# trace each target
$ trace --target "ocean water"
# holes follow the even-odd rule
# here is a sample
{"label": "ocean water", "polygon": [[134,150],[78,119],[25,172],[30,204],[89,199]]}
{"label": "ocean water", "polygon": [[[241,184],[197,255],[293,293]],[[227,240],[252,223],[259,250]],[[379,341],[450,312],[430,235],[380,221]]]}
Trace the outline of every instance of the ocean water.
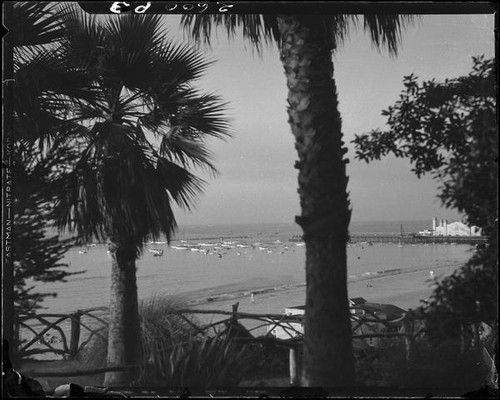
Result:
{"label": "ocean water", "polygon": [[[208,299],[227,294],[271,288],[278,291],[282,288],[302,286],[305,281],[305,248],[300,240],[300,228],[293,224],[261,224],[257,225],[217,225],[193,226],[181,228],[170,246],[163,240],[146,244],[145,249],[137,264],[138,298],[145,298],[155,295],[173,296],[188,302],[202,303]],[[422,270],[460,267],[471,255],[471,246],[466,245],[424,244],[399,246],[395,243],[360,243],[347,246],[349,281],[385,274]],[[111,258],[104,243],[75,247],[66,253],[65,258],[71,272],[86,271],[81,274],[70,276],[66,282],[46,283],[36,283],[36,290],[43,292],[56,292],[58,297],[46,299],[43,303],[46,312],[70,312],[79,309],[109,305]],[[351,223],[350,233],[399,233],[402,224],[406,233],[413,232],[429,227],[430,221],[405,222]],[[157,257],[149,250],[163,250],[163,256]],[[272,312],[281,312],[281,310],[268,310]]]}

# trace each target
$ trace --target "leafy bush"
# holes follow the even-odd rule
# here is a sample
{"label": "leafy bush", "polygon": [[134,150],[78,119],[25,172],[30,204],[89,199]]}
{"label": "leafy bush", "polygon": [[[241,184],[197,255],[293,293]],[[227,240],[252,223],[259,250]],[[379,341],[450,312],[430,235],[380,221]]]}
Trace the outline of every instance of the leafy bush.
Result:
{"label": "leafy bush", "polygon": [[[469,74],[440,82],[433,80],[421,82],[412,74],[404,78],[404,87],[399,100],[382,112],[387,118],[388,130],[377,129],[355,137],[356,158],[369,162],[380,159],[388,154],[408,158],[414,166],[413,170],[419,178],[429,172],[439,184],[439,197],[445,207],[455,209],[463,214],[467,223],[481,228],[482,235],[488,238],[485,248],[476,252],[466,264],[437,284],[425,309],[428,333],[434,340],[446,342],[449,335],[460,331],[460,327],[484,322],[492,326],[498,322],[498,167],[497,88],[497,63],[495,58],[473,57],[473,66]],[[442,329],[444,323],[447,327],[446,331]]]}
{"label": "leafy bush", "polygon": [[416,388],[441,388],[478,389],[484,382],[487,372],[482,362],[479,352],[472,350],[460,351],[460,343],[451,339],[446,342],[434,343],[425,338],[416,341],[412,347],[412,355],[409,363],[406,358],[405,346],[402,340],[393,340],[384,347],[365,349],[355,354],[358,383],[367,386],[382,386]]}

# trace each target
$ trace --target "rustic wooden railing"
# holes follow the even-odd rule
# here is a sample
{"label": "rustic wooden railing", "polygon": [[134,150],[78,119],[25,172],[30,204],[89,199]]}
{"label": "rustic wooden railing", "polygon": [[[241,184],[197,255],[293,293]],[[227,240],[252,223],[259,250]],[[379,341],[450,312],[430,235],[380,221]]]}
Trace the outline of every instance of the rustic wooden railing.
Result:
{"label": "rustic wooden railing", "polygon": [[[264,343],[289,348],[290,384],[297,384],[300,368],[300,362],[299,355],[303,340],[303,331],[297,327],[302,324],[303,316],[299,315],[292,316],[283,314],[257,314],[238,312],[238,302],[231,311],[181,309],[168,311],[168,313],[176,314],[193,327],[196,333],[209,336],[225,333],[234,340],[243,344],[256,343]],[[106,306],[84,310],[79,310],[70,314],[38,314],[24,315],[19,318],[19,329],[28,330],[34,334],[33,338],[26,343],[21,344],[18,353],[22,358],[37,354],[50,353],[58,354],[68,359],[74,358],[83,347],[96,335],[104,337],[101,331],[107,327],[108,322],[103,316],[107,311]],[[415,329],[415,319],[409,312],[397,319],[391,319],[381,318],[370,310],[364,310],[364,315],[358,315],[359,305],[351,308],[351,320],[353,328],[353,340],[363,340],[372,338],[400,338],[404,341],[407,360],[411,360],[412,349],[415,338],[423,333],[423,328]],[[109,369],[86,371],[74,371],[51,373],[34,373],[34,376],[77,376],[105,372]],[[193,323],[187,316],[195,314],[228,317],[199,326]],[[49,341],[45,339],[46,333],[56,331],[59,337],[57,341],[63,348],[57,348]],[[273,330],[279,327],[288,334],[290,338],[282,339],[273,336]],[[242,320],[258,321],[256,325],[248,328],[241,324]],[[69,319],[71,328],[65,330],[60,325]],[[255,337],[254,332],[266,327],[266,333]],[[40,330],[36,330],[28,321],[37,321]],[[82,341],[82,327],[87,332],[87,337]],[[34,347],[38,343],[45,347]],[[94,315],[100,311],[100,316]],[[363,330],[368,325],[369,330]]]}
{"label": "rustic wooden railing", "polygon": [[[100,332],[107,326],[108,321],[94,314],[98,311],[107,312],[107,307],[97,307],[84,310],[79,310],[70,314],[55,313],[37,314],[28,314],[19,316],[17,322],[16,330],[18,338],[19,347],[17,351],[17,356],[22,358],[38,354],[52,353],[57,354],[69,359],[74,358],[83,347],[96,335],[104,337]],[[31,332],[34,336],[25,343],[21,338],[25,332]],[[90,333],[85,341],[81,341],[81,336],[82,327]],[[69,336],[67,330],[63,329],[60,325],[68,321],[70,322]],[[98,322],[100,326],[88,326],[96,324],[84,322],[84,318]],[[61,343],[62,348],[53,345],[57,343]],[[42,348],[36,345],[42,345]],[[32,321],[31,325],[28,321]]]}

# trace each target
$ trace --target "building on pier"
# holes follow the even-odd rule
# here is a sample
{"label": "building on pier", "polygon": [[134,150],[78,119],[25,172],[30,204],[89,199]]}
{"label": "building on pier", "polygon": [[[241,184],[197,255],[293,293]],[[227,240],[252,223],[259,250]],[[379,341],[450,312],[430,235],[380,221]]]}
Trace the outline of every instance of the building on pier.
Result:
{"label": "building on pier", "polygon": [[438,220],[435,216],[432,221],[432,229],[430,230],[427,229],[419,232],[419,236],[450,236],[473,237],[477,237],[481,236],[481,231],[478,227],[474,226],[469,226],[464,223],[459,221],[455,221],[450,223],[446,219],[442,219]]}

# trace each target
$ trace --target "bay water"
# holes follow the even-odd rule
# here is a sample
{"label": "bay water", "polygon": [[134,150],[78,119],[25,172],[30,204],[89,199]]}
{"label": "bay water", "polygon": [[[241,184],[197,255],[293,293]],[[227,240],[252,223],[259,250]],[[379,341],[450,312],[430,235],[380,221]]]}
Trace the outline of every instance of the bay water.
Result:
{"label": "bay water", "polygon": [[[142,299],[152,296],[172,296],[188,303],[201,304],[225,295],[272,288],[277,291],[284,288],[305,285],[305,248],[300,238],[300,228],[294,224],[205,225],[181,227],[169,246],[164,239],[147,243],[137,265],[138,298]],[[403,273],[407,271],[445,269],[451,271],[462,265],[470,258],[472,249],[470,245],[452,244],[423,244],[398,246],[398,243],[375,243],[352,243],[347,247],[349,280],[353,281],[383,274]],[[86,272],[68,277],[67,282],[36,283],[36,291],[57,293],[56,298],[46,298],[42,304],[45,308],[44,312],[65,313],[88,308],[109,305],[111,259],[106,244],[90,244],[73,248],[67,252],[63,261],[69,264],[68,271],[73,272],[82,271]],[[428,228],[430,221],[404,221],[400,222],[385,222],[351,223],[350,233],[398,235],[402,224],[406,233]],[[158,256],[154,254],[162,251],[164,255]],[[268,310],[277,313],[283,310]]]}

